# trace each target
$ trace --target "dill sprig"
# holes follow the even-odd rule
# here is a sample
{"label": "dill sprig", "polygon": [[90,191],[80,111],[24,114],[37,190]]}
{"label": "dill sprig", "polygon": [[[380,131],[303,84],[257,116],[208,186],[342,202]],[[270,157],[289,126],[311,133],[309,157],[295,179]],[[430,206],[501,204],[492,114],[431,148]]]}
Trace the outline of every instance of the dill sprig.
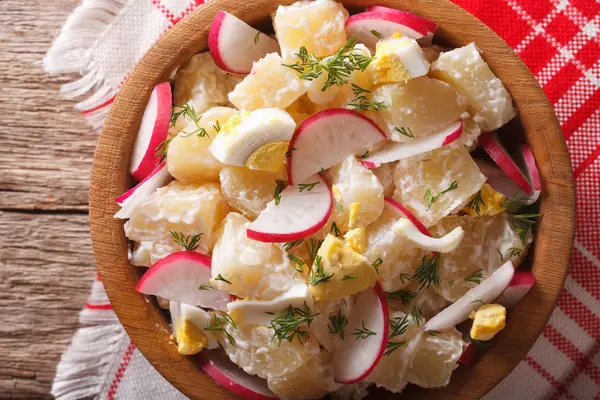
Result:
{"label": "dill sprig", "polygon": [[470,304],[476,303],[480,303],[482,305],[486,305],[487,303],[480,299],[476,299],[478,300],[471,301]]}
{"label": "dill sprig", "polygon": [[375,270],[378,275],[379,273],[379,268],[383,262],[383,259],[380,257],[378,257],[372,264],[372,266]]}
{"label": "dill sprig", "polygon": [[291,64],[281,64],[292,69],[298,73],[300,78],[311,81],[319,77],[324,73],[328,74],[326,80],[321,90],[324,91],[331,86],[336,85],[343,85],[348,83],[348,79],[354,70],[365,71],[373,58],[358,52],[353,51],[358,39],[358,35],[353,35],[347,41],[345,45],[332,56],[325,59],[318,57],[313,53],[309,54],[307,50],[303,45],[296,54],[301,61]]}
{"label": "dill sprig", "polygon": [[413,307],[411,311],[411,315],[413,319],[413,320],[416,324],[418,328],[423,321],[424,323],[424,318],[419,307],[417,305],[413,306]]}
{"label": "dill sprig", "polygon": [[[184,137],[188,137],[194,135],[201,137],[209,137],[209,136],[205,128],[200,127],[199,121],[202,115],[198,115],[193,107],[187,102],[184,106],[180,107],[174,107],[172,113],[170,122],[172,127],[174,126],[178,118],[182,115],[189,118],[195,125],[195,129],[192,131],[186,131],[181,135]],[[178,112],[174,110],[179,109]]]}
{"label": "dill sprig", "polygon": [[273,340],[277,339],[278,343],[285,340],[292,342],[294,338],[297,338],[301,345],[310,339],[310,334],[304,327],[304,323],[309,328],[314,317],[320,314],[320,313],[313,314],[305,301],[303,308],[295,308],[290,305],[275,318],[271,320],[271,326],[274,331],[273,336]]}
{"label": "dill sprig", "polygon": [[339,334],[341,339],[344,340],[345,328],[349,322],[347,318],[341,315],[341,310],[338,310],[337,316],[333,315],[329,316],[330,323],[328,326],[329,333],[334,335]]}
{"label": "dill sprig", "polygon": [[408,282],[412,281],[412,276],[409,274],[405,273],[401,273],[399,276],[402,284],[405,284],[405,279]]}
{"label": "dill sprig", "polygon": [[402,289],[392,292],[388,293],[387,296],[390,299],[399,300],[403,303],[401,304],[407,305],[417,296],[418,292],[414,292],[410,290],[406,289]]}
{"label": "dill sprig", "polygon": [[316,240],[312,238],[310,238],[310,244],[307,243],[309,242],[304,242],[305,245],[309,253],[310,259],[315,261],[318,250],[322,244],[324,240]]}
{"label": "dill sprig", "polygon": [[332,196],[333,202],[333,203],[335,207],[338,211],[343,211],[344,209],[342,205]]}
{"label": "dill sprig", "polygon": [[172,138],[168,138],[158,144],[155,150],[155,154],[158,158],[159,156],[160,163],[161,163],[166,159],[169,145],[172,140]]}
{"label": "dill sprig", "polygon": [[254,42],[255,47],[257,44],[258,46],[260,36],[260,32],[257,32],[257,33],[254,38],[253,40]]}
{"label": "dill sprig", "polygon": [[220,331],[224,333],[227,337],[230,343],[235,347],[237,346],[236,342],[232,335],[226,330],[226,326],[229,325],[236,329],[237,329],[237,325],[230,316],[226,313],[217,311],[213,316],[209,325],[203,329],[207,331]]}
{"label": "dill sprig", "polygon": [[534,204],[530,205],[523,204],[520,200],[513,198],[507,198],[500,206],[506,209],[510,216],[510,224],[511,228],[519,237],[524,247],[527,241],[527,237],[533,230],[533,228],[538,218],[543,215],[539,213],[535,213],[536,207]]}
{"label": "dill sprig", "polygon": [[198,241],[199,242],[203,234],[202,233],[195,235],[190,234],[186,236],[185,234],[172,230],[169,231],[169,232],[175,242],[181,246],[188,251],[193,251],[199,247]]}
{"label": "dill sprig", "polygon": [[230,285],[232,284],[229,280],[225,279],[221,274],[218,274],[217,277],[214,278],[215,281],[221,281],[226,283]]}
{"label": "dill sprig", "polygon": [[440,332],[436,330],[430,330],[425,332],[426,333],[431,336],[435,336],[434,337],[440,334],[442,332]]}
{"label": "dill sprig", "polygon": [[384,102],[378,102],[368,98],[366,95],[372,92],[363,88],[353,83],[351,85],[354,96],[354,99],[347,105],[353,108],[356,113],[360,110],[371,110],[376,111],[385,110],[389,108]]}
{"label": "dill sprig", "polygon": [[371,33],[380,40],[384,40],[384,38],[383,34],[382,34],[376,30],[372,29],[374,30],[370,30]]}
{"label": "dill sprig", "polygon": [[370,152],[369,150],[365,150],[365,151],[361,156],[360,154],[359,159],[364,159],[369,157],[370,156]]}
{"label": "dill sprig", "polygon": [[320,183],[321,182],[317,181],[315,182],[304,184],[300,184],[298,185],[299,189],[299,192],[303,192],[306,188],[307,191],[311,191],[314,187]]}
{"label": "dill sprig", "polygon": [[464,278],[464,281],[473,283],[480,284],[483,278],[483,269],[480,269],[474,272],[470,275]]}
{"label": "dill sprig", "polygon": [[274,190],[274,195],[275,205],[279,205],[281,200],[281,192],[283,191],[285,183],[283,180],[276,180],[276,186]]}
{"label": "dill sprig", "polygon": [[316,255],[314,259],[313,267],[312,267],[309,279],[309,284],[314,287],[320,283],[329,281],[334,275],[334,273],[328,275],[324,272],[322,264],[322,259],[320,255]]}
{"label": "dill sprig", "polygon": [[221,129],[220,122],[217,120],[213,126],[213,128],[217,133],[220,132]]}
{"label": "dill sprig", "polygon": [[394,131],[395,131],[407,137],[412,138],[416,138],[409,127],[394,127]]}
{"label": "dill sprig", "polygon": [[481,209],[482,204],[484,206],[487,204],[483,201],[481,189],[474,196],[468,203],[466,207],[475,211],[479,217]]}
{"label": "dill sprig", "polygon": [[364,321],[362,321],[362,328],[355,328],[354,332],[351,334],[357,337],[357,339],[365,339],[369,337],[370,336],[376,335],[376,332],[369,330],[365,325]]}
{"label": "dill sprig", "polygon": [[390,332],[388,336],[388,340],[386,346],[386,350],[384,355],[388,356],[392,354],[395,350],[406,344],[406,341],[392,341],[391,339],[397,336],[399,336],[405,333],[408,327],[408,314],[403,317],[397,317],[389,321],[390,328]]}
{"label": "dill sprig", "polygon": [[511,247],[508,251],[508,256],[509,258],[516,257],[520,256],[523,252],[523,249],[521,248],[515,247]]}
{"label": "dill sprig", "polygon": [[290,158],[292,154],[292,152],[296,150],[296,148],[291,148],[286,151],[285,156],[286,158]]}
{"label": "dill sprig", "polygon": [[217,289],[213,286],[209,284],[201,284],[198,288],[198,290],[215,290]]}
{"label": "dill sprig", "polygon": [[428,206],[427,211],[431,209],[433,203],[437,201],[444,194],[450,191],[454,190],[458,188],[458,183],[457,181],[453,181],[448,188],[444,189],[434,196],[431,191],[430,189],[427,189],[425,194],[424,196],[424,200],[427,205]]}
{"label": "dill sprig", "polygon": [[305,262],[301,259],[297,257],[292,254],[288,254],[288,258],[294,265],[295,263],[294,267],[298,272],[302,273],[304,269],[303,268],[304,264],[305,266]]}
{"label": "dill sprig", "polygon": [[430,259],[423,254],[421,265],[415,270],[415,274],[413,275],[413,279],[416,279],[420,284],[419,291],[424,288],[428,288],[432,285],[436,287],[440,285],[439,271],[440,253],[435,253]]}
{"label": "dill sprig", "polygon": [[448,280],[449,288],[452,288],[454,285],[454,279],[453,279],[449,281]]}
{"label": "dill sprig", "polygon": [[298,240],[290,242],[286,242],[284,245],[284,249],[287,251],[291,250],[292,249],[299,244],[303,242],[303,239],[299,239],[301,240]]}
{"label": "dill sprig", "polygon": [[502,253],[498,247],[497,250],[497,251],[500,257],[500,261],[502,262],[504,261],[504,257]]}
{"label": "dill sprig", "polygon": [[341,233],[341,232],[337,225],[335,221],[333,221],[332,224],[330,231],[334,236],[339,237],[340,237]]}
{"label": "dill sprig", "polygon": [[357,276],[351,275],[344,275],[344,276],[341,280],[343,281],[357,279]]}

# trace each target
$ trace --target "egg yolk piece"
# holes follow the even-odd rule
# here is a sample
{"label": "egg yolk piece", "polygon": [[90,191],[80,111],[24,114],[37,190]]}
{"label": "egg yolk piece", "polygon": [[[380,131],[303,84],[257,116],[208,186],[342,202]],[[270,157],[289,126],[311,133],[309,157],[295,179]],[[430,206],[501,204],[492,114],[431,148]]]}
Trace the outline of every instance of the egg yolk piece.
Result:
{"label": "egg yolk piece", "polygon": [[505,202],[506,198],[503,194],[496,191],[487,183],[481,187],[480,191],[471,196],[466,206],[461,211],[472,216],[481,216],[485,215],[492,216],[499,214],[505,211],[505,208],[501,206]]}
{"label": "egg yolk piece", "polygon": [[288,141],[273,141],[265,144],[258,148],[250,155],[246,161],[246,166],[251,169],[276,172],[280,170],[285,158],[288,147]]}
{"label": "egg yolk piece", "polygon": [[183,355],[192,355],[201,352],[204,348],[208,346],[208,338],[201,329],[188,319],[183,319],[177,328],[177,332],[178,352]]}
{"label": "egg yolk piece", "polygon": [[390,39],[379,41],[376,46],[376,53],[375,58],[369,68],[372,74],[372,84],[376,85],[390,83],[405,83],[414,78],[428,74],[430,65],[419,45],[415,40],[405,37],[396,32]]}
{"label": "egg yolk piece", "polygon": [[506,309],[504,306],[497,304],[487,304],[480,307],[472,316],[474,320],[470,332],[471,338],[482,341],[489,341],[501,330],[506,326]]}

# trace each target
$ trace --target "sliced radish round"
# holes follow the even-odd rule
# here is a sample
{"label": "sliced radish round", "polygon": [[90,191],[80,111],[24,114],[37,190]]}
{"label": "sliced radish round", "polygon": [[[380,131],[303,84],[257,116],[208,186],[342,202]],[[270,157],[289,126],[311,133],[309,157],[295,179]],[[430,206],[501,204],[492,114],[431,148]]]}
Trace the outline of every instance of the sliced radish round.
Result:
{"label": "sliced radish round", "polygon": [[474,159],[482,174],[486,176],[487,180],[486,181],[493,189],[511,198],[516,199],[525,204],[534,204],[539,196],[539,191],[535,191],[532,195],[525,193],[515,184],[513,180],[508,177],[505,172],[495,165],[484,160],[474,158]]}
{"label": "sliced radish round", "polygon": [[431,237],[431,235],[425,226],[407,209],[401,204],[393,199],[389,197],[384,197],[384,206],[398,214],[399,218],[405,217],[412,222],[412,223],[423,235]]}
{"label": "sliced radish round", "polygon": [[248,238],[263,242],[287,242],[302,239],[316,232],[326,224],[332,211],[333,196],[331,189],[326,180],[321,174],[314,174],[298,185],[291,185],[281,192],[279,205],[274,200],[267,204],[266,208],[260,214],[257,219],[250,224],[247,230]]}
{"label": "sliced radish round", "polygon": [[278,52],[279,48],[277,41],[252,27],[236,17],[224,11],[218,11],[210,26],[208,40],[208,44],[210,52],[217,66],[226,71],[239,74],[249,74],[252,68],[253,62],[257,61],[269,53]]}
{"label": "sliced radish round", "polygon": [[521,190],[526,193],[532,193],[532,187],[525,176],[499,139],[498,134],[493,132],[483,134],[478,138],[481,145],[486,152],[492,159]]}
{"label": "sliced radish round", "polygon": [[[389,328],[389,312],[385,293],[378,282],[374,287],[365,290],[357,295],[356,301],[348,318],[348,324],[346,328],[346,339],[337,347],[332,363],[335,382],[349,384],[363,380],[370,374],[377,365],[384,353],[388,338]],[[374,334],[366,334],[358,335],[359,330],[374,332]]]}
{"label": "sliced radish round", "polygon": [[475,346],[472,342],[467,342],[463,348],[463,352],[462,352],[460,357],[459,358],[459,363],[465,366],[469,366],[473,365],[476,359],[476,351]]}
{"label": "sliced radish round", "polygon": [[165,163],[163,162],[148,176],[134,187],[115,199],[115,201],[122,207],[114,216],[114,218],[127,219],[131,214],[131,213],[136,206],[144,202],[158,189],[168,184],[173,178],[169,173]]}
{"label": "sliced radish round", "polygon": [[508,286],[497,299],[496,302],[508,308],[514,307],[528,292],[535,283],[534,275],[529,271],[516,271]]}
{"label": "sliced radish round", "polygon": [[375,48],[376,44],[379,39],[372,31],[375,31],[387,38],[391,37],[395,32],[399,32],[412,39],[418,39],[428,35],[429,29],[412,14],[401,14],[384,11],[368,11],[351,16],[347,19],[345,28],[348,36],[358,34],[358,41],[364,44],[371,49]]}
{"label": "sliced radish round", "polygon": [[445,253],[453,251],[458,247],[464,236],[464,230],[459,226],[454,229],[442,237],[438,238],[434,238],[421,232],[419,228],[410,220],[403,218],[394,225],[394,229],[396,229],[402,233],[412,242],[414,246],[424,250]]}
{"label": "sliced radish round", "polygon": [[514,267],[512,262],[508,261],[491,275],[455,302],[435,316],[425,324],[425,331],[440,331],[451,328],[467,319],[471,311],[475,310],[481,306],[481,302],[488,303],[493,301],[506,289],[514,275]]}
{"label": "sliced radish round", "polygon": [[180,251],[168,255],[157,262],[141,277],[136,286],[136,291],[146,294],[160,296],[172,301],[221,310],[225,310],[230,297],[227,293],[216,289],[210,284],[211,274],[211,258],[204,254],[193,251]]}
{"label": "sliced radish round", "polygon": [[409,142],[390,142],[372,153],[362,161],[369,163],[377,167],[384,163],[390,162],[403,159],[442,147],[451,143],[458,139],[462,133],[463,129],[463,120],[459,120],[425,137],[413,139]]}
{"label": "sliced radish round", "polygon": [[364,148],[387,138],[385,133],[369,118],[350,110],[342,108],[333,108],[316,113],[302,122],[296,129],[290,141],[288,153],[290,154],[287,165],[288,179],[289,183],[303,182],[307,177],[341,162],[349,156]]}
{"label": "sliced radish round", "polygon": [[425,18],[415,14],[405,11],[390,8],[382,6],[378,6],[374,5],[375,6],[368,6],[365,11],[369,12],[373,11],[384,12],[389,12],[394,14],[401,15],[407,18],[411,18],[423,25],[427,28],[430,34],[434,34],[438,26],[438,24]]}
{"label": "sliced radish round", "polygon": [[160,157],[156,154],[156,150],[160,143],[167,139],[172,109],[172,99],[170,82],[164,82],[157,85],[153,90],[145,110],[134,146],[130,168],[130,174],[138,181],[144,180],[160,163]]}
{"label": "sliced radish round", "polygon": [[536,202],[541,192],[541,184],[539,172],[536,163],[535,159],[532,152],[530,148],[526,143],[522,143],[520,146],[521,153],[518,155],[523,157],[523,167],[525,170],[527,178],[531,185],[533,189],[528,198],[529,204]]}
{"label": "sliced radish round", "polygon": [[197,357],[200,368],[218,384],[245,400],[273,400],[278,398],[275,394],[270,391],[265,380],[253,375],[249,375],[229,359],[227,355],[221,350],[202,351]]}

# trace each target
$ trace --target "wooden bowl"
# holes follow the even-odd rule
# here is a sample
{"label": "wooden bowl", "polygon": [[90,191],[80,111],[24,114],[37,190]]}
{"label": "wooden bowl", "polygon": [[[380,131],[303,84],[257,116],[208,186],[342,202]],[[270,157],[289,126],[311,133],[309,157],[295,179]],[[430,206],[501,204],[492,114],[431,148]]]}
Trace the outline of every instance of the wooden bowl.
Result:
{"label": "wooden bowl", "polygon": [[[538,163],[542,180],[541,211],[544,215],[538,225],[532,253],[529,259],[536,281],[535,288],[509,313],[507,327],[493,341],[487,353],[473,367],[456,369],[448,387],[438,390],[423,390],[411,385],[401,396],[378,390],[374,398],[461,399],[476,399],[484,395],[503,379],[526,354],[540,334],[553,310],[566,275],[574,237],[574,189],[571,166],[565,143],[551,106],[542,90],[526,66],[504,41],[477,19],[462,9],[446,0],[378,0],[376,4],[412,11],[439,23],[435,41],[456,48],[475,41],[492,70],[503,82],[512,96],[520,118],[509,126],[523,131]],[[180,355],[168,339],[171,328],[155,302],[136,292],[134,288],[144,269],[131,266],[127,256],[127,241],[123,229],[123,222],[112,217],[118,209],[114,199],[132,185],[128,170],[133,145],[145,106],[155,85],[168,79],[171,72],[194,54],[207,49],[207,37],[209,24],[218,10],[226,10],[256,27],[270,27],[270,14],[280,4],[291,4],[294,0],[248,0],[244,1],[214,0],[180,22],[158,42],[137,66],[115,100],[98,144],[92,171],[90,201],[90,220],[94,250],[104,285],[116,313],[134,343],[157,370],[178,389],[192,399],[224,399],[234,397],[231,393],[217,385],[199,369],[193,358]],[[367,0],[342,1],[352,13],[376,2]]]}

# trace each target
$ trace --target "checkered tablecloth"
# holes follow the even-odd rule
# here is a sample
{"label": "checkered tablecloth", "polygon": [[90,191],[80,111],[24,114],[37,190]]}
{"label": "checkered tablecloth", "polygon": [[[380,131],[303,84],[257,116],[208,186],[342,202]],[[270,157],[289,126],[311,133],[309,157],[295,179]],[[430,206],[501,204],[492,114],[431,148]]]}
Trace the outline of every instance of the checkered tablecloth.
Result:
{"label": "checkered tablecloth", "polygon": [[[576,241],[570,272],[556,309],[543,333],[527,356],[509,376],[488,395],[485,399],[600,399],[600,71],[600,0],[453,0],[478,17],[504,38],[524,60],[540,83],[553,105],[564,133],[573,165],[577,191]],[[83,77],[62,89],[69,98],[88,94],[77,106],[95,128],[100,127],[114,97],[135,64],[157,39],[187,14],[202,4],[203,0],[84,0],[80,8],[71,15],[46,60],[46,69],[52,73],[81,72]],[[57,370],[52,393],[60,399],[90,397],[114,399],[184,399],[141,356],[118,323],[98,279],[81,316],[83,327],[75,335]],[[121,41],[122,36],[128,38],[127,44]]]}

